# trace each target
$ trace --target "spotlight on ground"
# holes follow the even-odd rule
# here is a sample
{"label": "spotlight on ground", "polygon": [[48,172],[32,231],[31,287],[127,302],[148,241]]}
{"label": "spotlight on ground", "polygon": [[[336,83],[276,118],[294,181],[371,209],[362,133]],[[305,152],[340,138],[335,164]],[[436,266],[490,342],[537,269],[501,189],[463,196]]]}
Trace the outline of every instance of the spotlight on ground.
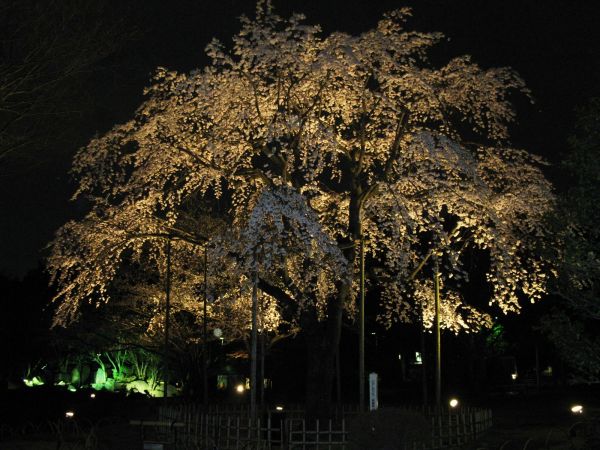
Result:
{"label": "spotlight on ground", "polygon": [[583,412],[583,406],[578,404],[577,405],[573,405],[570,409],[573,414],[582,414]]}
{"label": "spotlight on ground", "polygon": [[65,417],[68,419],[70,419],[74,417],[75,413],[72,411],[66,411],[65,413]]}
{"label": "spotlight on ground", "polygon": [[278,405],[275,409],[278,411],[283,411],[284,407],[283,409],[283,406]]}

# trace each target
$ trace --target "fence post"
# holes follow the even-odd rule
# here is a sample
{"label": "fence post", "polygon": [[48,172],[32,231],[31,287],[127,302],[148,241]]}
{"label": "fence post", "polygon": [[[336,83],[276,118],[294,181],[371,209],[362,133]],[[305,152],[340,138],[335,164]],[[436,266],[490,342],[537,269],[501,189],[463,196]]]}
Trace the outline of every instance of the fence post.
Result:
{"label": "fence post", "polygon": [[239,448],[240,432],[240,420],[239,415],[236,419],[236,450]]}
{"label": "fence post", "polygon": [[226,436],[225,447],[229,448],[231,439],[231,417],[229,416],[226,417],[227,422],[226,429]]}
{"label": "fence post", "polygon": [[267,416],[266,433],[265,432],[266,444],[267,444],[266,448],[270,449],[271,447],[271,431],[272,433],[271,426],[271,419],[270,412]]}
{"label": "fence post", "polygon": [[305,419],[302,419],[302,446],[303,450],[307,449],[306,448],[306,424]]}

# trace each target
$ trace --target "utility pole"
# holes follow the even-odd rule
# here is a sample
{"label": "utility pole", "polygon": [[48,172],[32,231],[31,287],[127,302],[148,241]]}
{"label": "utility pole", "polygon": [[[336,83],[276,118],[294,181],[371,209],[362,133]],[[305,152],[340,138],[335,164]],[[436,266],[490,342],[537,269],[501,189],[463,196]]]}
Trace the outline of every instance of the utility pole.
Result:
{"label": "utility pole", "polygon": [[361,230],[360,239],[360,246],[359,250],[360,254],[360,287],[359,320],[360,324],[359,335],[359,407],[361,412],[366,410],[365,403],[365,272],[364,249],[364,238]]}
{"label": "utility pole", "polygon": [[434,261],[434,290],[435,312],[435,340],[436,348],[435,371],[435,392],[436,406],[441,407],[441,345],[440,322],[440,297],[439,274],[439,265],[437,255]]}
{"label": "utility pole", "polygon": [[166,249],[166,278],[165,293],[166,297],[165,314],[165,330],[164,353],[164,359],[163,363],[164,367],[164,374],[163,378],[164,388],[164,393],[163,395],[166,402],[168,394],[168,383],[169,379],[168,374],[168,361],[169,339],[169,327],[170,305],[171,260],[171,239],[169,235],[167,242]]}

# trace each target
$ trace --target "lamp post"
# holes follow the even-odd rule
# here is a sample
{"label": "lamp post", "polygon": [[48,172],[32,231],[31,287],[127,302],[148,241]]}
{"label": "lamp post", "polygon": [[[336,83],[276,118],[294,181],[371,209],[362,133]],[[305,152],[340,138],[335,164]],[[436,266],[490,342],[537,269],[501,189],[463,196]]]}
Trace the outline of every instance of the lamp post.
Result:
{"label": "lamp post", "polygon": [[359,329],[359,405],[360,411],[365,411],[365,277],[364,244],[364,238],[361,231],[360,240],[360,246],[359,250],[360,254],[360,292],[359,315],[359,320],[360,324]]}
{"label": "lamp post", "polygon": [[435,394],[436,404],[439,408],[441,405],[441,345],[440,322],[440,297],[439,274],[439,268],[437,256],[434,260],[434,291],[435,313],[435,342],[436,348],[435,371]]}
{"label": "lamp post", "polygon": [[420,315],[420,329],[419,338],[421,358],[421,383],[422,399],[423,405],[428,405],[428,397],[427,364],[425,340],[425,332],[423,320],[424,320],[424,309],[423,302],[421,302],[420,307],[421,308]]}
{"label": "lamp post", "polygon": [[207,367],[208,363],[207,352],[207,306],[208,296],[207,273],[207,247],[205,244],[204,251],[204,291],[203,314],[203,396],[204,406],[207,411],[208,405],[208,390]]}
{"label": "lamp post", "polygon": [[250,385],[251,390],[250,395],[250,414],[253,421],[256,417],[256,410],[257,368],[257,312],[258,302],[257,295],[258,273],[257,260],[255,251],[254,256],[254,276],[252,292],[252,314],[251,337],[251,362]]}
{"label": "lamp post", "polygon": [[165,401],[168,395],[168,360],[169,324],[170,308],[170,292],[171,288],[170,284],[171,280],[171,238],[169,235],[166,246],[166,272],[165,295],[165,330],[164,353],[164,358],[163,362],[164,368],[164,374],[163,378],[164,388],[164,395]]}

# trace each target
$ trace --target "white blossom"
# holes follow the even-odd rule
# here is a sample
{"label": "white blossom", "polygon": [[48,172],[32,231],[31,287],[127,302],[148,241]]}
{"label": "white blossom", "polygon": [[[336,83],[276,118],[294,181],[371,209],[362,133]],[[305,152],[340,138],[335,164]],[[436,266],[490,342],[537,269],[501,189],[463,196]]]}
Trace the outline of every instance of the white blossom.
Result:
{"label": "white blossom", "polygon": [[[444,37],[438,33],[405,32],[402,24],[411,11],[404,9],[386,15],[376,28],[354,37],[339,32],[323,37],[319,26],[306,26],[300,14],[284,21],[261,2],[256,20],[244,19],[230,51],[215,40],[206,47],[212,62],[208,67],[184,75],[159,68],[134,118],[96,139],[78,153],[73,169],[80,182],[75,196],[88,198],[94,208],[84,219],[64,225],[54,241],[49,266],[59,287],[57,323],[66,323],[75,316],[82,300],[108,301],[108,287],[125,259],[146,259],[165,277],[164,243],[167,236],[173,240],[173,253],[182,252],[190,261],[181,268],[191,286],[198,281],[203,246],[208,245],[216,302],[247,304],[248,286],[256,273],[262,287],[279,305],[272,310],[284,315],[291,307],[293,320],[311,308],[322,321],[338,307],[352,314],[357,268],[357,244],[364,235],[367,254],[379,265],[384,292],[380,319],[388,326],[395,320],[413,320],[415,308],[426,291],[423,272],[414,273],[420,262],[435,251],[444,277],[461,280],[469,278],[462,253],[468,248],[490,252],[487,279],[494,293],[490,301],[505,312],[519,311],[519,295],[538,300],[545,291],[544,262],[532,259],[528,251],[535,236],[544,232],[539,222],[552,205],[551,188],[539,169],[539,161],[524,152],[507,147],[508,125],[515,117],[507,94],[525,90],[522,80],[508,68],[483,69],[464,56],[436,69],[427,59],[427,51]],[[446,323],[454,330],[488,324],[486,313],[465,304],[459,289],[442,292],[447,306],[457,319]],[[220,226],[206,226],[217,209]]]}

